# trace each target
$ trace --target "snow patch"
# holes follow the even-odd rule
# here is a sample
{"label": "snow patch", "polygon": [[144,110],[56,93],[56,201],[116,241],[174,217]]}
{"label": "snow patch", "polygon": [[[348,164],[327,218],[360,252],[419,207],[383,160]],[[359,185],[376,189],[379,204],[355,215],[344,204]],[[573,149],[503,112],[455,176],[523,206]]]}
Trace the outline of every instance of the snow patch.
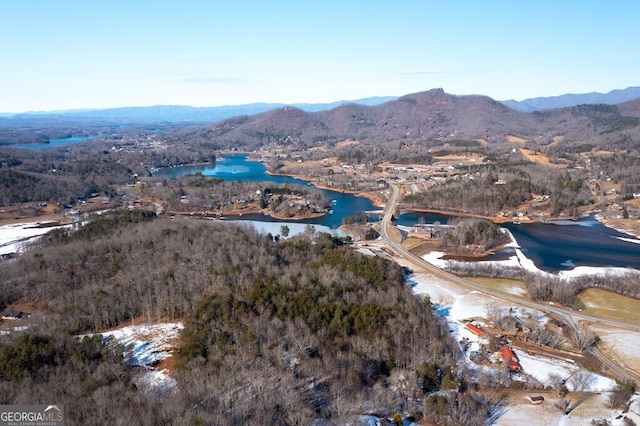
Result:
{"label": "snow patch", "polygon": [[119,343],[125,345],[125,359],[129,364],[138,366],[151,367],[160,361],[170,356],[170,351],[173,349],[175,340],[179,337],[179,332],[183,329],[183,325],[180,321],[176,323],[152,324],[143,324],[123,327],[115,330],[101,333],[104,338],[113,338]]}
{"label": "snow patch", "polygon": [[636,244],[640,244],[640,239],[627,238],[623,237],[614,237],[616,238],[623,241]]}
{"label": "snow patch", "polygon": [[280,234],[282,226],[287,226],[289,230],[288,238],[296,235],[303,234],[307,231],[308,227],[312,226],[315,232],[320,232],[329,233],[338,237],[344,237],[348,235],[345,232],[339,229],[332,229],[327,226],[315,224],[310,224],[295,222],[266,222],[254,220],[223,220],[218,223],[233,223],[237,225],[242,224],[253,227],[258,233],[265,235],[269,233],[275,236]]}
{"label": "snow patch", "polygon": [[134,365],[143,367],[145,371],[133,381],[142,392],[155,394],[159,397],[175,388],[176,382],[169,374],[168,370],[157,371],[152,368],[163,360],[172,356],[171,352],[174,348],[180,332],[184,327],[181,322],[173,323],[151,324],[142,324],[122,327],[115,330],[100,333],[105,340],[112,340],[125,346],[125,362]]}
{"label": "snow patch", "polygon": [[167,370],[163,370],[161,371],[147,371],[140,376],[135,382],[138,389],[144,393],[150,393],[160,397],[169,391],[173,391],[176,387],[177,383],[174,378],[170,377]]}
{"label": "snow patch", "polygon": [[18,223],[0,226],[0,255],[20,252],[24,251],[27,244],[54,229],[63,228],[68,228],[74,225],[48,226],[38,227],[39,223],[30,222],[25,223]]}

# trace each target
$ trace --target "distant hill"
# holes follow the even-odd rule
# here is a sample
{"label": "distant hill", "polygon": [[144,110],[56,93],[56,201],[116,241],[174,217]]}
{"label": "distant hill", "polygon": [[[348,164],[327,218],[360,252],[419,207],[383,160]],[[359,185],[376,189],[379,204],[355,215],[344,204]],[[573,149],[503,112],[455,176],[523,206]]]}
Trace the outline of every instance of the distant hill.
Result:
{"label": "distant hill", "polygon": [[635,99],[640,98],[640,87],[630,87],[622,90],[614,90],[604,94],[596,92],[581,94],[567,94],[551,97],[542,97],[532,98],[521,101],[509,100],[501,102],[516,110],[529,112],[550,109],[566,107],[584,104],[617,104]]}
{"label": "distant hill", "polygon": [[[182,122],[209,123],[218,121],[237,116],[257,114],[286,106],[288,104],[276,103],[254,103],[250,104],[213,107],[197,107],[173,105],[142,107],[125,107],[119,108],[45,112],[32,112],[17,114],[4,114],[0,116],[6,118],[10,117],[16,120],[45,119],[60,121],[87,122],[104,121],[108,122],[155,123],[163,122],[172,123]],[[290,105],[309,112],[313,112],[331,109],[347,103],[356,103],[364,105],[375,105],[397,98],[395,97],[373,97],[350,101],[340,101],[329,103],[304,103]]]}
{"label": "distant hill", "polygon": [[[348,104],[374,106],[398,99],[398,97],[388,96],[386,97],[372,97],[355,100],[345,100],[328,103],[301,103],[295,104],[273,103],[257,103],[211,107],[196,107],[176,105],[166,105],[143,107],[128,107],[104,109],[70,110],[46,112],[31,112],[16,114],[0,113],[0,119],[10,119],[15,122],[20,121],[46,120],[57,123],[80,123],[95,122],[124,124],[129,123],[211,123],[238,116],[254,115],[288,106],[295,107],[307,112],[317,112],[330,110]],[[527,99],[522,101],[508,100],[499,102],[515,110],[529,112],[587,104],[616,104],[640,98],[640,87],[631,87],[621,90],[615,90],[608,93],[567,94],[553,97],[543,97]]]}
{"label": "distant hill", "polygon": [[[344,141],[357,141],[365,145],[383,146],[390,143],[399,149],[419,150],[438,149],[472,149],[481,145],[494,147],[505,152],[524,145],[533,149],[546,147],[552,150],[571,150],[575,152],[585,152],[595,148],[607,150],[640,149],[640,98],[616,104],[584,104],[526,112],[512,108],[487,96],[475,95],[458,96],[445,93],[441,88],[394,98],[369,98],[351,102],[342,101],[329,104],[301,104],[297,107],[278,104],[259,104],[206,108],[166,106],[66,112],[46,114],[29,113],[0,118],[0,141],[8,143],[40,142],[41,137],[56,138],[70,135],[105,134],[148,127],[161,130],[170,140],[204,142],[221,149],[235,148],[256,149],[272,144],[303,150],[319,146],[332,147]],[[633,87],[623,91],[610,92],[609,97],[624,92],[626,97],[631,96]]]}
{"label": "distant hill", "polygon": [[234,117],[197,130],[189,129],[175,135],[181,140],[214,141],[221,148],[232,148],[237,146],[252,149],[275,143],[297,149],[306,149],[315,146],[336,144],[340,142],[356,140],[363,144],[383,146],[388,143],[425,147],[452,146],[469,147],[488,144],[509,149],[526,145],[535,149],[545,146],[554,147],[558,140],[563,140],[563,148],[574,146],[589,150],[591,145],[609,149],[623,149],[623,145],[628,147],[640,140],[640,99],[617,105],[581,105],[535,112],[518,111],[486,96],[458,96],[447,94],[441,88],[429,91],[411,94],[374,106],[345,104],[333,109],[311,113],[292,107],[285,107],[250,116]]}

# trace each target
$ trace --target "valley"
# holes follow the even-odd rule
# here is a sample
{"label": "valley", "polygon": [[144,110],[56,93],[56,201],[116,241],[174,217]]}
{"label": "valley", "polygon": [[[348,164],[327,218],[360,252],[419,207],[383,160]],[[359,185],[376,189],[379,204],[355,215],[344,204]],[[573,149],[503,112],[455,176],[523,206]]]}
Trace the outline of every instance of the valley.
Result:
{"label": "valley", "polygon": [[[25,373],[7,361],[0,370],[6,387],[28,377],[40,384],[53,380],[47,366],[70,374],[67,385],[74,389],[96,386],[103,392],[118,392],[130,385],[140,407],[151,407],[159,394],[173,401],[162,410],[184,410],[170,404],[197,404],[188,417],[195,421],[221,405],[240,422],[258,418],[246,408],[255,403],[264,414],[279,409],[284,423],[337,416],[343,419],[379,414],[455,424],[464,412],[447,411],[452,400],[471,405],[499,425],[520,420],[512,411],[530,412],[525,396],[546,395],[539,413],[569,425],[589,403],[590,417],[607,417],[612,410],[629,419],[640,419],[633,399],[606,405],[640,379],[631,344],[617,345],[619,339],[635,340],[639,325],[635,316],[623,314],[639,298],[635,268],[596,266],[593,273],[564,275],[537,267],[518,244],[487,237],[493,226],[528,226],[567,222],[582,224],[588,216],[628,235],[614,238],[635,242],[640,234],[638,101],[612,106],[578,106],[535,113],[516,112],[482,97],[456,97],[432,90],[374,106],[347,105],[311,114],[289,107],[202,126],[132,126],[75,144],[34,151],[0,146],[1,197],[0,228],[2,309],[33,313],[27,320],[3,320],[0,360],[8,360],[14,350],[48,354]],[[174,352],[172,362],[132,363],[125,347],[107,356],[95,335],[126,336],[141,332],[126,327],[135,322],[150,329],[160,323],[171,327],[171,344],[158,352]],[[455,224],[429,223],[397,224],[402,213],[435,212],[460,218]],[[470,226],[466,239],[451,239],[444,262],[434,258],[450,228]],[[98,384],[74,375],[74,370],[99,366],[116,371],[114,381],[100,381],[100,370],[91,370]],[[511,371],[496,355],[503,346],[519,354],[523,369]],[[480,341],[462,331],[470,321],[503,340]],[[472,260],[506,249],[515,251],[504,264]],[[222,375],[215,383],[233,383],[222,392],[194,376],[199,372]],[[243,218],[272,223],[266,235],[242,224]],[[287,386],[275,388],[268,380],[247,382],[256,370]],[[338,226],[355,221],[362,231],[351,234]],[[143,369],[164,373],[154,379],[143,377]],[[277,398],[292,399],[291,406],[277,408]],[[596,292],[610,292],[624,299],[608,298]],[[184,385],[195,379],[197,385],[188,392]],[[316,232],[315,225],[336,233]],[[611,399],[594,397],[604,391]],[[291,392],[307,389],[294,399]],[[266,389],[274,398],[260,396]],[[553,369],[555,376],[540,374]]]}

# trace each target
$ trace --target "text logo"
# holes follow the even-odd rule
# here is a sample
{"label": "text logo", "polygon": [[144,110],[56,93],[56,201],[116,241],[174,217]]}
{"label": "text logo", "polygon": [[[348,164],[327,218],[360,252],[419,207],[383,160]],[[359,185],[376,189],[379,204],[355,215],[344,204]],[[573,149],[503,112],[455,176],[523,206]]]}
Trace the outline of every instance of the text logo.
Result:
{"label": "text logo", "polygon": [[64,418],[63,407],[60,405],[0,405],[0,426],[64,426]]}

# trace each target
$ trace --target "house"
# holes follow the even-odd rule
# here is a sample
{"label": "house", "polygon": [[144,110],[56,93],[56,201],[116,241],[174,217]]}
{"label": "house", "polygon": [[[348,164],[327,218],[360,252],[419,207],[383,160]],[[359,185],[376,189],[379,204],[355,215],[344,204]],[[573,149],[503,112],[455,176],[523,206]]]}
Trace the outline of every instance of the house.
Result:
{"label": "house", "polygon": [[500,349],[499,354],[503,362],[506,363],[511,371],[518,371],[523,370],[516,355],[509,346],[504,346]]}
{"label": "house", "polygon": [[469,323],[466,324],[467,331],[468,330],[472,333],[477,336],[482,337],[485,335],[485,331],[480,327],[475,325],[474,324],[469,322]]}
{"label": "house", "polygon": [[544,397],[539,395],[535,395],[537,396],[527,396],[526,399],[530,401],[530,403],[534,405],[538,405],[544,402]]}
{"label": "house", "polygon": [[2,313],[2,319],[5,320],[16,320],[21,319],[29,315],[29,314],[25,313],[21,311],[9,310],[10,309],[6,310]]}

